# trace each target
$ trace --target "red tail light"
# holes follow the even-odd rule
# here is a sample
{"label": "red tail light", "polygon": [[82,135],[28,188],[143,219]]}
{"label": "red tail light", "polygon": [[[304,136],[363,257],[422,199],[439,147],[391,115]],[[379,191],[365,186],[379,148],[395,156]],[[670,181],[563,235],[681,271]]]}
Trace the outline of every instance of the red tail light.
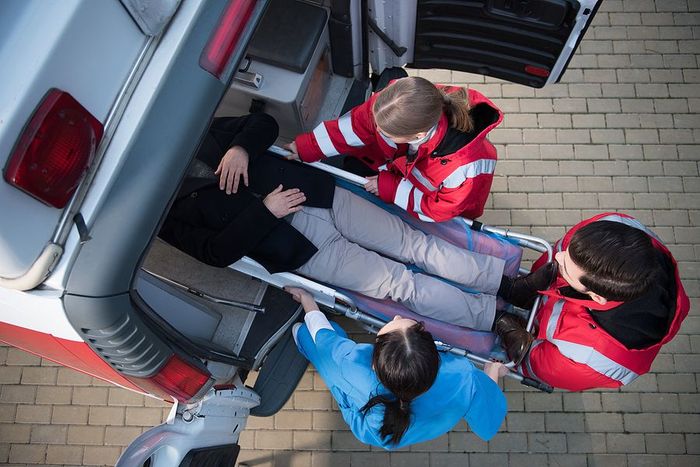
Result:
{"label": "red tail light", "polygon": [[231,0],[225,10],[217,26],[209,40],[201,56],[199,62],[201,67],[218,78],[220,78],[232,55],[235,50],[242,33],[248,23],[256,3],[255,0]]}
{"label": "red tail light", "polygon": [[550,74],[550,70],[548,70],[544,68],[531,65],[526,65],[524,69],[526,73],[536,76],[544,78],[548,77]]}
{"label": "red tail light", "polygon": [[175,355],[174,354],[155,376],[148,379],[155,384],[180,401],[184,402],[192,399],[209,380],[211,375],[190,365]]}
{"label": "red tail light", "polygon": [[4,178],[9,183],[47,204],[62,209],[68,202],[75,191],[83,174],[90,164],[103,134],[103,125],[69,94],[57,89],[51,89],[42,101],[22,133],[6,167]]}

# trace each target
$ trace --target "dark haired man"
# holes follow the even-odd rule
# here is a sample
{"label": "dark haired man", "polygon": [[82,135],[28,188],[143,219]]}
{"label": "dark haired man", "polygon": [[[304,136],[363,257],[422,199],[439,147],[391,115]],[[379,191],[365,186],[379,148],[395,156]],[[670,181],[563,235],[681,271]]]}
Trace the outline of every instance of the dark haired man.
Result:
{"label": "dark haired man", "polygon": [[[689,300],[681,284],[676,263],[670,252],[653,233],[638,221],[624,214],[605,213],[577,224],[555,246],[559,276],[544,294],[545,302],[537,312],[538,331],[533,338],[513,317],[506,315],[495,325],[495,329],[502,337],[511,358],[516,361],[522,360],[520,368],[524,374],[559,388],[575,391],[603,387],[617,387],[627,384],[648,371],[661,346],[673,339],[689,310]],[[533,269],[540,267],[545,260],[541,257]]]}

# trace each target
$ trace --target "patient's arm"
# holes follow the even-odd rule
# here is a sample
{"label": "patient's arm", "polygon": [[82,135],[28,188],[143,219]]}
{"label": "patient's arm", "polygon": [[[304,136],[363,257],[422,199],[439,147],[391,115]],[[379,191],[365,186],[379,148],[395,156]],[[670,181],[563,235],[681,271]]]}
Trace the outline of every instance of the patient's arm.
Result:
{"label": "patient's arm", "polygon": [[263,113],[255,113],[240,117],[225,117],[215,119],[210,128],[210,132],[223,149],[239,146],[245,149],[252,159],[263,153],[276,140],[278,133],[278,126],[274,118],[267,114]]}
{"label": "patient's arm", "polygon": [[265,206],[275,217],[280,218],[284,217],[290,214],[301,210],[302,206],[301,206],[306,200],[304,193],[295,188],[284,190],[281,184],[278,187],[265,197],[263,202]]}
{"label": "patient's arm", "polygon": [[276,140],[278,133],[278,125],[272,116],[262,113],[257,113],[238,117],[225,117],[214,119],[209,132],[223,152],[216,156],[222,159],[215,161],[204,161],[217,168],[215,174],[219,176],[219,187],[228,194],[237,193],[241,181],[248,187],[248,166],[250,161],[266,150]]}
{"label": "patient's arm", "polygon": [[242,179],[245,186],[249,186],[248,177],[249,154],[242,146],[233,146],[223,156],[214,174],[219,176],[219,189],[226,190],[226,194],[237,193],[240,180]]}
{"label": "patient's arm", "polygon": [[305,200],[304,194],[296,188],[284,191],[281,184],[262,200],[246,192],[230,195],[238,197],[237,201],[245,204],[245,208],[229,221],[223,229],[213,229],[198,223],[193,219],[182,219],[176,214],[169,214],[159,234],[163,239],[180,250],[209,265],[220,267],[225,267],[237,261],[250,253],[285,216],[301,209],[301,205]]}

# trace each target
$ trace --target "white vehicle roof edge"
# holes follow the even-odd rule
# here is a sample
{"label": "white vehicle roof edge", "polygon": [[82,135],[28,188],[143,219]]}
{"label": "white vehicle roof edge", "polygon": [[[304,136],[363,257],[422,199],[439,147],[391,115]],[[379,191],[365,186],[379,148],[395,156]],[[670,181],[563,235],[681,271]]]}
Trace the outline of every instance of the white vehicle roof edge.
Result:
{"label": "white vehicle roof edge", "polygon": [[[604,0],[579,0],[580,6],[574,29],[570,35],[545,84],[545,85],[555,83],[560,79],[564,68],[569,62],[569,58],[575,51],[580,36],[592,20],[591,15],[597,7]],[[585,16],[583,13],[587,9],[591,12]],[[585,21],[581,21],[586,16]]]}
{"label": "white vehicle roof edge", "polygon": [[0,287],[23,291],[31,290],[43,282],[62,255],[63,249],[61,246],[54,243],[49,243],[44,248],[37,259],[34,262],[22,275],[12,278],[0,277]]}

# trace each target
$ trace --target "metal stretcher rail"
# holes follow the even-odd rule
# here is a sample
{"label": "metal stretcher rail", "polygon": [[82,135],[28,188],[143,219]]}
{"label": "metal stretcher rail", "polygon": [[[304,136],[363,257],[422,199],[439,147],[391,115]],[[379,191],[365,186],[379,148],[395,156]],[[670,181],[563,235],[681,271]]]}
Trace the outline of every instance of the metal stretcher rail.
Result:
{"label": "metal stretcher rail", "polygon": [[[349,318],[370,326],[375,333],[386,324],[386,322],[357,310],[352,310],[345,307],[339,303],[333,310]],[[453,354],[468,358],[469,360],[483,368],[484,364],[488,363],[490,360],[468,351],[442,342],[438,340],[434,340],[439,351],[454,353]],[[539,381],[524,376],[516,372],[510,371],[504,376],[519,382],[524,385],[529,386],[551,394],[553,387]]]}
{"label": "metal stretcher rail", "polygon": [[[475,230],[490,233],[514,240],[522,247],[531,249],[543,253],[547,253],[547,262],[552,261],[554,253],[551,244],[545,240],[540,238],[525,234],[514,232],[508,229],[493,227],[480,222],[462,218],[465,223]],[[529,314],[526,329],[529,331],[533,328],[535,313],[539,306],[541,299],[538,295]],[[521,268],[520,273],[528,273],[528,270]]]}
{"label": "metal stretcher rail", "polygon": [[[286,286],[296,286],[304,288],[311,292],[317,302],[337,314],[348,318],[370,327],[372,332],[376,332],[387,323],[358,309],[353,299],[346,295],[333,289],[293,273],[279,273],[271,274],[261,265],[251,258],[245,257],[228,267],[259,279],[280,289]],[[467,358],[481,367],[490,360],[473,353],[466,349],[462,349],[436,340],[435,343],[439,350],[452,353]],[[547,392],[552,392],[552,387],[533,379],[525,377],[518,373],[512,371],[507,373],[506,377],[516,380],[522,384]]]}

